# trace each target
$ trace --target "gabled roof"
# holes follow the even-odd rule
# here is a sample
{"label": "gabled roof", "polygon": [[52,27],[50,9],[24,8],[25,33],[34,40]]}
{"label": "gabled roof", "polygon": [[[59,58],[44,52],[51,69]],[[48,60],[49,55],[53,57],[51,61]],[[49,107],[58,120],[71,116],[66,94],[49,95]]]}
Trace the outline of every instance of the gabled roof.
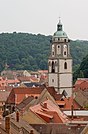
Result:
{"label": "gabled roof", "polygon": [[14,91],[15,94],[28,94],[26,93],[31,94],[40,94],[41,93],[43,89],[39,87],[33,87],[35,88],[31,87],[32,88],[24,87],[19,87],[11,89],[13,90],[12,93]]}
{"label": "gabled roof", "polygon": [[51,95],[47,89],[44,89],[41,93],[39,97],[38,96],[38,100],[37,98],[35,104],[38,104],[48,99],[52,100],[52,102],[56,104],[56,103],[54,99],[52,95],[51,97]]}
{"label": "gabled roof", "polygon": [[17,77],[20,82],[27,81],[31,81],[30,78],[31,77],[25,76],[19,76]]}
{"label": "gabled roof", "polygon": [[[9,96],[6,102],[7,103],[15,103],[15,95],[17,99],[18,97],[20,103],[20,100],[24,99],[22,97],[22,93],[23,95],[32,96],[30,95],[39,96],[40,95],[43,90],[45,94],[46,90],[47,91],[52,95],[50,96],[54,96],[52,98],[56,99],[55,98],[58,100],[60,98],[59,94],[58,96],[54,88],[52,87],[48,87],[47,89],[45,88],[44,90],[44,87],[30,87],[32,88],[26,87],[16,87],[18,88],[13,88],[11,91]],[[43,96],[42,98],[44,98]],[[59,97],[56,97],[57,96]]]}
{"label": "gabled roof", "polygon": [[41,93],[39,97],[37,99],[33,100],[26,106],[26,110],[28,111],[29,107],[35,105],[44,101],[48,99],[52,100],[56,105],[56,103],[54,99],[50,94],[47,89],[44,89]]}
{"label": "gabled roof", "polygon": [[75,101],[75,100],[72,96],[68,98],[64,98],[64,100],[65,104],[64,109],[69,109],[70,110],[73,103],[74,109],[78,109],[82,107]]}
{"label": "gabled roof", "polygon": [[36,94],[34,95],[38,94],[37,95],[41,93],[43,90],[42,88],[38,87],[33,88],[23,87],[16,87],[18,88],[13,88],[11,91],[7,100],[6,103],[15,103],[15,96],[19,95],[21,101],[21,98],[23,98],[22,93],[23,95],[27,95]]}
{"label": "gabled roof", "polygon": [[[38,104],[32,107],[30,107],[30,110],[41,117],[42,118],[46,121],[49,121],[47,123],[53,122],[54,123],[64,123],[68,121],[68,120],[67,116],[64,115],[59,108],[57,104],[53,103],[53,101],[52,101],[48,99],[48,100],[41,102],[43,103],[38,103]],[[54,121],[49,120],[51,119]]]}
{"label": "gabled roof", "polygon": [[[26,108],[27,109],[27,113],[26,110],[23,116],[26,117],[26,121],[27,120],[28,112],[30,115],[30,111],[34,113],[37,117],[41,118],[47,122],[47,120],[50,120],[51,118],[51,121],[54,116],[54,122],[57,122],[55,123],[60,122],[66,122],[68,119],[60,110],[57,104],[54,99],[47,90],[48,89],[44,89],[40,95],[34,102],[30,107],[30,103],[28,104]],[[43,107],[44,103],[47,103],[47,107],[49,107],[47,109]],[[44,119],[47,118],[46,120]]]}
{"label": "gabled roof", "polygon": [[75,86],[80,84],[86,80],[83,80],[79,79],[75,82]]}
{"label": "gabled roof", "polygon": [[17,79],[13,79],[11,80],[7,80],[7,83],[10,84],[20,83],[21,82]]}
{"label": "gabled roof", "polygon": [[17,109],[21,110],[27,106],[34,98],[33,96],[30,96],[28,97],[21,102],[21,103],[16,106]]}
{"label": "gabled roof", "polygon": [[39,81],[38,78],[31,76],[21,76],[17,77],[20,82],[26,82],[24,81],[34,82],[38,82]]}
{"label": "gabled roof", "polygon": [[88,78],[87,80],[85,79],[81,80],[77,80],[75,84],[75,91],[77,91],[79,89],[83,90],[88,89]]}
{"label": "gabled roof", "polygon": [[[60,124],[56,123],[50,123],[46,124],[32,124],[32,127],[36,129],[37,130],[39,130],[37,131],[43,134],[88,134],[86,133],[81,133],[85,126],[81,125],[83,126],[79,125],[81,126],[77,125],[72,125],[66,124],[62,124],[58,123]],[[88,131],[88,127],[87,125],[87,129]],[[87,132],[86,130],[85,132]]]}
{"label": "gabled roof", "polygon": [[75,101],[82,107],[86,107],[84,106],[88,105],[88,90],[84,90],[84,91],[79,89],[76,93],[75,97]]}
{"label": "gabled roof", "polygon": [[55,100],[60,100],[61,99],[63,95],[61,94],[59,94],[56,92],[54,87],[46,87],[46,88],[51,95],[51,97],[52,95]]}
{"label": "gabled roof", "polygon": [[[19,122],[16,121],[16,112],[13,113],[8,115],[9,118],[10,116],[10,123],[14,124],[15,126],[16,127],[12,126],[10,127],[15,130],[14,133],[15,134],[17,134],[20,128],[21,130],[21,132],[24,133],[29,133],[31,129],[32,131],[33,129],[34,134],[41,134],[37,131],[35,130],[37,129],[35,129],[30,125],[29,124],[27,121],[23,120],[23,119],[20,115]],[[30,119],[34,118],[33,117],[32,113],[31,115],[30,113]],[[18,128],[17,130],[15,129]],[[28,119],[29,119],[29,118],[28,117]],[[31,119],[31,121],[32,121],[32,120]],[[37,119],[37,121],[38,121],[38,120]],[[40,121],[40,123],[41,123],[41,122]],[[19,133],[20,133],[20,132],[19,131]],[[4,134],[4,133],[3,132],[3,134]]]}
{"label": "gabled roof", "polygon": [[24,120],[30,124],[46,124],[46,121],[44,120],[39,116],[30,110],[27,112],[26,111],[22,118],[24,119],[22,120]]}

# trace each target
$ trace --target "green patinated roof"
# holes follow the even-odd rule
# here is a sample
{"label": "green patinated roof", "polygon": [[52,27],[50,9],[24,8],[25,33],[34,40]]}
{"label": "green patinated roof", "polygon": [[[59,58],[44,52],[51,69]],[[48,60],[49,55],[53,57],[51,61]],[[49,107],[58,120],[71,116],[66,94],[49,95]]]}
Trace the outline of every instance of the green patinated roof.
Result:
{"label": "green patinated roof", "polygon": [[63,31],[56,31],[53,36],[54,37],[63,37],[67,38],[67,34]]}

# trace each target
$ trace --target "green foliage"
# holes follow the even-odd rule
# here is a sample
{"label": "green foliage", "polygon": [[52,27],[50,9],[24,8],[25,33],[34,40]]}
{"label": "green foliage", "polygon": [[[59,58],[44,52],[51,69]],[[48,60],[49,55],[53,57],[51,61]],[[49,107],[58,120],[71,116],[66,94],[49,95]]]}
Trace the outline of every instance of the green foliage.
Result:
{"label": "green foliage", "polygon": [[[15,33],[4,33],[0,34],[0,71],[2,71],[5,67],[6,62],[9,66],[9,69],[14,70],[25,70],[25,69],[29,70],[46,69],[48,68],[47,65],[48,58],[50,54],[51,46],[50,42],[51,36],[45,36],[40,34],[36,35],[25,33],[19,33],[13,32]],[[73,59],[73,70],[75,71],[79,66],[84,56],[86,56],[88,52],[88,41],[71,41],[71,52]]]}
{"label": "green foliage", "polygon": [[0,34],[0,71],[5,68],[5,64],[6,62],[9,66],[9,69],[15,70],[19,69],[20,70],[28,69],[29,70],[46,69],[47,67],[47,61],[49,54],[50,49],[50,45],[49,41],[51,37],[49,36],[39,35],[41,34],[36,35],[25,33],[19,33],[13,32],[15,33],[4,33]]}
{"label": "green foliage", "polygon": [[76,80],[78,78],[88,78],[88,55],[85,57],[84,57],[79,67],[74,73],[74,80]]}

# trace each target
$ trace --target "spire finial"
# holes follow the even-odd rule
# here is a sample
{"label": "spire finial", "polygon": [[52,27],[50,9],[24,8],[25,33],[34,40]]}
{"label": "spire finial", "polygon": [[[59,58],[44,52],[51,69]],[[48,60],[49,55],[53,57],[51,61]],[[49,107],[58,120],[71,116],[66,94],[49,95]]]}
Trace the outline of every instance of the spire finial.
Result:
{"label": "spire finial", "polygon": [[59,23],[57,25],[57,31],[62,31],[63,29],[62,28],[61,17],[59,17]]}
{"label": "spire finial", "polygon": [[61,23],[61,17],[59,17],[59,23]]}

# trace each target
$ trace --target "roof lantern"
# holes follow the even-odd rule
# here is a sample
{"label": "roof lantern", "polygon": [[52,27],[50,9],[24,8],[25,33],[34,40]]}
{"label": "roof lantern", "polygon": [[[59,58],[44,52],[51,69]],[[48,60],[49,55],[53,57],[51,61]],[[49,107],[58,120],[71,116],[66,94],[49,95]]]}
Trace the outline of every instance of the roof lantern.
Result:
{"label": "roof lantern", "polygon": [[54,34],[53,37],[59,37],[64,38],[68,38],[67,35],[63,30],[63,26],[61,22],[61,19],[59,17],[59,23],[57,25],[57,30]]}

